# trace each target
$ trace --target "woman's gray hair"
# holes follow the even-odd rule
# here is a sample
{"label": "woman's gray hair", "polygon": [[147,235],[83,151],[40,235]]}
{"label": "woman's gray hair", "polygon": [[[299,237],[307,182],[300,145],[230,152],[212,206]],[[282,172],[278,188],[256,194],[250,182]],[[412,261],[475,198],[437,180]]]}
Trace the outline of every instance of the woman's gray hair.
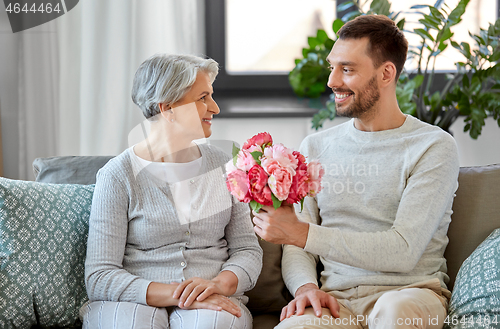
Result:
{"label": "woman's gray hair", "polygon": [[218,63],[211,59],[204,59],[196,56],[188,55],[176,55],[158,54],[151,57],[142,63],[135,74],[132,91],[132,100],[142,111],[145,117],[149,119],[160,113],[160,109],[158,105],[162,103],[171,104],[181,100],[190,89],[195,82],[199,71],[207,73],[212,83],[215,79],[218,73]]}

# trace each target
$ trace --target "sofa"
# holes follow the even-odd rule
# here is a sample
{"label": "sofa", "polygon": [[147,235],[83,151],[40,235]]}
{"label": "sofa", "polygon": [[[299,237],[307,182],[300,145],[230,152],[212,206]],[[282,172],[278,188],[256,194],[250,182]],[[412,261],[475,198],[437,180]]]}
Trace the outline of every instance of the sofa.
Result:
{"label": "sofa", "polygon": [[[0,328],[77,328],[81,327],[78,310],[87,300],[83,278],[88,219],[96,173],[111,157],[78,157],[56,157],[36,159],[33,164],[36,181],[17,181],[0,177]],[[449,243],[445,253],[450,279],[449,288],[453,289],[458,272],[460,279],[456,303],[452,297],[453,322],[446,323],[450,327],[460,322],[461,310],[470,311],[482,295],[486,301],[481,304],[482,310],[494,304],[492,297],[500,300],[500,274],[496,285],[489,284],[483,291],[483,295],[476,293],[466,301],[468,291],[475,292],[481,287],[481,280],[470,283],[468,273],[475,269],[474,264],[468,264],[459,272],[463,262],[475,255],[472,261],[479,262],[482,250],[488,250],[492,259],[500,259],[500,241],[499,231],[495,231],[500,226],[500,164],[487,166],[460,168],[459,185],[454,202],[452,220],[449,229]],[[254,289],[248,292],[249,300],[248,306],[254,317],[254,328],[263,329],[272,328],[278,323],[281,309],[292,297],[286,288],[281,276],[281,246],[258,239],[264,252],[262,273]],[[489,262],[487,272],[494,276],[496,268]],[[498,245],[497,253],[491,251],[493,247]],[[500,304],[496,311],[500,317]],[[489,240],[481,244],[489,234]],[[494,230],[497,235],[490,235]],[[474,270],[480,274],[482,270]]]}

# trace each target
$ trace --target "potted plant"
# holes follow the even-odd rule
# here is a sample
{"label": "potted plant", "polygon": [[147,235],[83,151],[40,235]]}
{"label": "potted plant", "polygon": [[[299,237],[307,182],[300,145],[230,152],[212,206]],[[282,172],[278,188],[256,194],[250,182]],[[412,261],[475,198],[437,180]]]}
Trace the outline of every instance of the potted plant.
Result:
{"label": "potted plant", "polygon": [[[367,11],[363,10],[368,0],[363,3],[358,0],[353,0],[339,4],[338,11],[351,10],[347,15],[334,21],[332,26],[333,32],[337,33],[346,21],[365,14],[378,14],[385,15],[394,20],[400,29],[420,36],[421,40],[418,46],[409,48],[409,58],[417,61],[416,73],[403,71],[397,85],[397,95],[399,106],[403,112],[415,116],[421,120],[441,127],[447,131],[453,122],[461,115],[466,123],[463,131],[469,131],[470,136],[475,139],[480,135],[486,116],[492,115],[500,127],[500,68],[497,63],[500,58],[500,18],[486,30],[481,29],[478,35],[470,34],[476,44],[472,46],[465,42],[459,44],[453,40],[452,28],[460,22],[470,0],[463,0],[452,10],[446,5],[444,0],[438,0],[434,6],[418,5],[411,8],[421,17],[418,21],[420,26],[410,31],[404,30],[406,19],[401,17],[401,12],[392,12],[389,0],[372,0]],[[318,98],[325,93],[329,72],[326,58],[334,44],[334,40],[330,39],[324,30],[318,30],[316,37],[309,37],[308,42],[309,47],[303,49],[303,58],[295,60],[296,67],[289,73],[289,81],[297,96],[311,98],[312,106],[320,107],[320,111],[312,118],[312,126],[316,129],[320,128],[326,120],[335,118],[335,106],[333,93],[323,104]],[[463,56],[463,60],[456,63],[457,70],[447,76],[448,80],[442,88],[437,89],[435,81],[435,67],[436,59],[449,46],[458,49]]]}

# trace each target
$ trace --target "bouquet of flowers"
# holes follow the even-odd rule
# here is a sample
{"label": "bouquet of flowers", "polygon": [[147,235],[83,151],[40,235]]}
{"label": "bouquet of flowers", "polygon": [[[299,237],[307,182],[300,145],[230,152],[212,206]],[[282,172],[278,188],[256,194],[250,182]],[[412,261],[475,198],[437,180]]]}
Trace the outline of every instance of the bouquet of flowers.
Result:
{"label": "bouquet of flowers", "polygon": [[251,208],[258,212],[263,205],[272,206],[276,209],[285,201],[291,204],[300,202],[302,209],[305,196],[315,196],[321,189],[320,181],[324,174],[324,170],[319,162],[315,160],[307,164],[304,156],[300,153],[287,148],[281,144],[274,144],[270,134],[265,132],[258,134],[247,140],[241,149],[233,145],[233,160],[226,165],[227,176],[226,181],[229,191],[241,202],[250,203]]}

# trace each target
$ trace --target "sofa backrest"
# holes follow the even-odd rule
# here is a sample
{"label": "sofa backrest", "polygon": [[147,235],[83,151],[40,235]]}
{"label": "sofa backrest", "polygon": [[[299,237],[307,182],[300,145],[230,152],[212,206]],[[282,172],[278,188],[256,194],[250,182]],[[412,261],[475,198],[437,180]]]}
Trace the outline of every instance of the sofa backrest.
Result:
{"label": "sofa backrest", "polygon": [[60,184],[82,184],[84,185],[95,184],[97,171],[107,163],[114,156],[55,156],[57,157],[38,158],[33,161],[33,171],[37,182],[53,183]]}
{"label": "sofa backrest", "polygon": [[460,168],[459,180],[459,185],[453,205],[453,209],[452,220],[450,224],[448,233],[449,243],[445,252],[450,280],[448,287],[453,288],[455,278],[462,263],[487,236],[495,229],[500,227],[500,164],[495,165],[472,167],[464,167]]}

